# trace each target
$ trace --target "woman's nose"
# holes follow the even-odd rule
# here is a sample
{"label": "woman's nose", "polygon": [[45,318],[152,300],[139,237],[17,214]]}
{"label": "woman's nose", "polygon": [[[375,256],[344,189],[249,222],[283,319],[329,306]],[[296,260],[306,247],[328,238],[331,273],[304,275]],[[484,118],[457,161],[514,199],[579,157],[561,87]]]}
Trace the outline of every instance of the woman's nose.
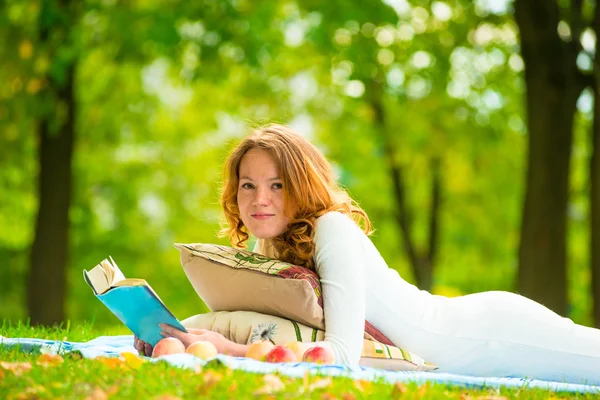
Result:
{"label": "woman's nose", "polygon": [[261,206],[268,205],[269,199],[269,194],[268,190],[260,188],[256,190],[253,204]]}

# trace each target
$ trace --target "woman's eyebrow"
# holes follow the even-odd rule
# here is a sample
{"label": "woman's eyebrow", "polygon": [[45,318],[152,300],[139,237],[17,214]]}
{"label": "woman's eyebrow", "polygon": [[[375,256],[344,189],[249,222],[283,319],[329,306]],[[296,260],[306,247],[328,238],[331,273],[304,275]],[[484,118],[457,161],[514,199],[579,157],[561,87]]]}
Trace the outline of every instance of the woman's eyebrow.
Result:
{"label": "woman's eyebrow", "polygon": [[[280,180],[282,179],[279,177],[275,177],[267,179],[267,181],[271,181]],[[253,179],[247,176],[242,176],[238,179],[254,180]]]}

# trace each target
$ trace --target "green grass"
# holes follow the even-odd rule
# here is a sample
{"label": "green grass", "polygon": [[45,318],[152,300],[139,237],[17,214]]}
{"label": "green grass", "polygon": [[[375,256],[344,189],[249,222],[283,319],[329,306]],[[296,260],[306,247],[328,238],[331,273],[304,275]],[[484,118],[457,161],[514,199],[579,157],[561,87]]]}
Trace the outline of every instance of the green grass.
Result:
{"label": "green grass", "polygon": [[[330,378],[312,375],[301,378],[290,378],[280,375],[262,375],[230,369],[215,362],[197,370],[183,369],[161,362],[154,363],[142,362],[136,357],[131,357],[124,361],[117,359],[84,359],[76,354],[64,354],[64,360],[48,366],[42,365],[43,356],[38,353],[26,353],[13,348],[0,347],[0,397],[10,399],[39,399],[62,398],[68,399],[143,398],[155,399],[190,398],[232,399],[261,398],[353,399],[400,398],[404,399],[423,398],[431,399],[442,398],[466,399],[479,398],[495,399],[508,398],[531,399],[566,398],[591,399],[599,396],[567,393],[557,393],[536,389],[497,389],[469,390],[455,386],[426,384],[419,386],[413,383],[398,385],[376,382],[354,381],[348,378]],[[96,329],[90,324],[52,328],[42,328],[32,327],[25,323],[3,321],[0,335],[7,337],[22,337],[77,341],[86,341],[102,335],[128,334],[122,327]],[[28,364],[30,369],[18,371]]]}

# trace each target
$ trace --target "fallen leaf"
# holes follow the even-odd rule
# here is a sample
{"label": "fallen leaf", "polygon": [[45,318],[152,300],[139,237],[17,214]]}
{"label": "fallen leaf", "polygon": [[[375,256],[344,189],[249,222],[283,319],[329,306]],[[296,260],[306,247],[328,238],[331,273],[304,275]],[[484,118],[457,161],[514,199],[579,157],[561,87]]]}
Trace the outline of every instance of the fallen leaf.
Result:
{"label": "fallen leaf", "polygon": [[235,392],[237,389],[237,383],[235,382],[233,382],[230,386],[228,390],[231,393]]}
{"label": "fallen leaf", "polygon": [[391,394],[392,397],[397,397],[401,396],[407,392],[408,390],[405,385],[401,382],[396,382],[394,385],[394,387]]}
{"label": "fallen leaf", "polygon": [[108,397],[106,393],[100,388],[99,387],[95,387],[92,391],[92,393],[85,399],[88,400],[104,400],[108,399]]}
{"label": "fallen leaf", "polygon": [[123,359],[119,357],[112,357],[100,356],[95,358],[95,360],[101,363],[110,368],[118,368],[123,367],[124,363]]}
{"label": "fallen leaf", "polygon": [[363,393],[371,388],[371,382],[366,380],[355,380],[353,383],[356,389],[362,393]]}
{"label": "fallen leaf", "polygon": [[224,376],[220,373],[216,372],[213,370],[208,370],[202,375],[204,380],[204,383],[210,385],[215,385],[221,381],[223,377]]}
{"label": "fallen leaf", "polygon": [[122,357],[125,364],[129,367],[133,369],[137,369],[141,367],[141,365],[146,361],[142,359],[142,358],[135,354],[130,352],[123,352],[125,353],[121,353],[121,358]]}
{"label": "fallen leaf", "polygon": [[38,357],[36,364],[45,368],[59,365],[63,363],[64,359],[59,355],[45,354],[43,354]]}
{"label": "fallen leaf", "polygon": [[331,386],[332,382],[332,378],[330,377],[325,377],[327,378],[318,379],[313,382],[308,386],[307,390],[309,393],[315,390],[319,389],[323,389]]}
{"label": "fallen leaf", "polygon": [[284,389],[285,385],[278,376],[272,374],[268,374],[263,377],[264,386],[258,390],[254,392],[254,395],[259,395],[270,394],[278,392]]}
{"label": "fallen leaf", "polygon": [[417,391],[417,396],[420,397],[425,397],[429,389],[429,385],[430,386],[427,382],[426,384],[420,386]]}
{"label": "fallen leaf", "polygon": [[354,394],[350,393],[345,393],[343,394],[342,395],[342,400],[356,400],[356,396]]}
{"label": "fallen leaf", "polygon": [[324,400],[337,400],[337,396],[334,395],[334,394],[327,392],[320,397]]}
{"label": "fallen leaf", "polygon": [[12,372],[15,376],[19,376],[25,372],[29,372],[32,368],[31,363],[27,362],[0,362],[0,368]]}

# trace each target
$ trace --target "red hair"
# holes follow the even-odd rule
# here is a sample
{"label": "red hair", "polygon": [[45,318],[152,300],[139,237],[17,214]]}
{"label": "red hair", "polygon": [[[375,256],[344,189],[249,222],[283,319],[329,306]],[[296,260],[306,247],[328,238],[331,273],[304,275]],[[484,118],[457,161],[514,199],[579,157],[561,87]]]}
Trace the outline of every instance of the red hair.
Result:
{"label": "red hair", "polygon": [[257,148],[267,151],[273,158],[278,166],[283,185],[284,201],[284,209],[288,212],[294,211],[294,215],[286,215],[291,219],[285,232],[271,241],[277,253],[277,258],[295,265],[303,266],[314,270],[313,258],[315,247],[313,240],[314,228],[316,219],[331,211],[338,211],[351,217],[364,230],[367,235],[371,234],[371,224],[367,215],[336,181],[329,163],[316,147],[290,128],[282,125],[271,124],[254,131],[232,150],[226,162],[223,173],[224,178],[221,196],[221,202],[227,224],[220,232],[221,236],[228,236],[231,244],[245,249],[249,234],[241,219],[237,202],[239,182],[239,169],[242,157],[251,149]]}

